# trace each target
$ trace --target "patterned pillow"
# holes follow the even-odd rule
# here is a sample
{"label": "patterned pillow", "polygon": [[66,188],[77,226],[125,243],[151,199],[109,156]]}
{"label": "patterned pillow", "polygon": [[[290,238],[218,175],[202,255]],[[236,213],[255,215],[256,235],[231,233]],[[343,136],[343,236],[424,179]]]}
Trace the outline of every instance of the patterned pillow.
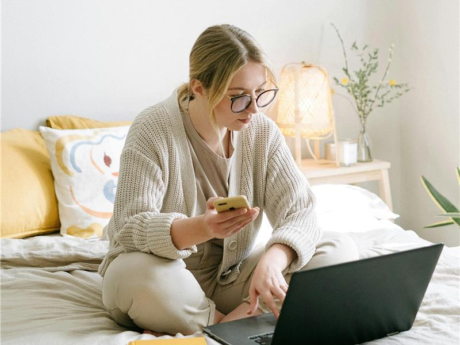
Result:
{"label": "patterned pillow", "polygon": [[103,228],[109,221],[112,215],[118,177],[120,157],[129,128],[129,126],[120,127],[76,130],[58,130],[41,126],[40,130],[51,158],[51,166],[55,181],[55,187],[59,208],[59,215],[61,223],[61,234],[85,238],[101,237]]}

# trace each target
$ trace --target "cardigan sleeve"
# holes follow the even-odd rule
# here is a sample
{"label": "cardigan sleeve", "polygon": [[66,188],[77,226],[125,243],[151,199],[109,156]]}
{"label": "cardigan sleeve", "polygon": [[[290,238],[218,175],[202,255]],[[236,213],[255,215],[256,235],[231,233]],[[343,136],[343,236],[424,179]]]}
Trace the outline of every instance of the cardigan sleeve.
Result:
{"label": "cardigan sleeve", "polygon": [[[120,170],[113,215],[108,227],[108,232],[110,240],[118,243],[125,252],[139,251],[153,254],[163,257],[173,259],[185,258],[197,251],[196,246],[182,250],[178,250],[173,243],[170,231],[172,223],[175,219],[188,218],[183,213],[162,213],[166,188],[162,178],[162,172],[158,164],[141,153],[133,149],[125,149],[122,154],[120,164]],[[167,207],[168,210],[174,207]]]}
{"label": "cardigan sleeve", "polygon": [[276,243],[284,244],[295,250],[297,257],[287,268],[286,272],[291,273],[300,269],[310,260],[316,250],[316,246],[322,235],[322,231],[318,223],[315,211],[316,199],[312,192],[305,176],[301,173],[293,159],[291,153],[278,129],[276,129],[271,153],[268,160],[265,201],[265,205],[267,216],[273,226],[273,233],[266,245],[266,249]]}

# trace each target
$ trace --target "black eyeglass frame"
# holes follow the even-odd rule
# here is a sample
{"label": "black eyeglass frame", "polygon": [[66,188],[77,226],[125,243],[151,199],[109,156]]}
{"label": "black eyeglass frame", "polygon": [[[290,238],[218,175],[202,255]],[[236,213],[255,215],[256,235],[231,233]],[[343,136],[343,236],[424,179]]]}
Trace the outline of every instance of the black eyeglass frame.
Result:
{"label": "black eyeglass frame", "polygon": [[[244,111],[250,107],[252,103],[252,100],[255,99],[258,107],[261,108],[265,107],[272,103],[276,96],[279,90],[278,88],[274,88],[274,89],[265,90],[256,97],[253,97],[249,95],[245,94],[240,95],[232,97],[230,96],[225,96],[231,100],[231,108],[232,112],[236,114],[240,113]],[[246,107],[240,111],[234,111],[233,108],[234,101],[243,97],[248,97],[251,99],[250,100]],[[258,101],[262,95],[266,93],[272,91],[276,92],[275,93],[271,101],[264,105],[260,106],[258,105]]]}

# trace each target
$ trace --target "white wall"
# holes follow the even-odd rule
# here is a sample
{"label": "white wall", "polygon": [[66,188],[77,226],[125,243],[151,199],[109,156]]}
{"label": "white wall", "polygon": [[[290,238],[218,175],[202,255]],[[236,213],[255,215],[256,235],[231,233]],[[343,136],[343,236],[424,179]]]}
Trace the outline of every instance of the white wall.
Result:
{"label": "white wall", "polygon": [[[363,0],[344,1],[332,0],[318,0],[314,1],[294,0],[285,4],[277,0],[259,1],[234,1],[230,4],[209,0],[199,0],[192,3],[186,0],[164,1],[140,0],[128,1],[98,0],[3,0],[2,24],[3,28],[2,82],[4,99],[2,128],[6,130],[16,126],[35,128],[49,115],[71,113],[103,119],[121,119],[132,118],[143,108],[168,96],[175,87],[188,78],[188,55],[195,39],[207,26],[220,23],[230,23],[242,27],[258,39],[271,58],[277,70],[289,61],[318,60],[320,44],[326,46],[321,53],[325,66],[336,61],[337,39],[332,36],[328,42],[322,41],[324,24],[330,20],[334,21],[350,39],[366,37],[370,2]],[[384,21],[385,12],[372,14],[378,22]],[[330,68],[341,68],[339,63]]]}
{"label": "white wall", "polygon": [[456,175],[456,167],[460,165],[460,147],[459,70],[459,0],[432,1],[428,0],[406,0],[401,3],[401,23],[404,28],[401,32],[401,43],[403,50],[404,60],[401,71],[402,78],[410,80],[415,89],[401,100],[400,116],[401,122],[401,163],[402,170],[401,183],[403,187],[400,213],[404,216],[401,223],[404,228],[417,229],[420,236],[432,241],[442,241],[449,245],[460,245],[460,229],[453,225],[445,228],[421,229],[425,226],[445,219],[435,216],[441,212],[427,195],[420,181],[420,176],[424,175],[439,191],[458,207],[460,203],[459,184]]}
{"label": "white wall", "polygon": [[[395,55],[390,77],[397,80],[407,81],[422,91],[421,81],[415,75],[402,71],[418,63],[419,56],[410,46],[428,44],[415,33],[408,37],[409,26],[400,10],[418,6],[419,1],[397,0],[297,0],[281,1],[277,0],[251,1],[235,0],[230,3],[208,0],[187,1],[183,0],[165,1],[141,0],[2,0],[2,41],[1,130],[7,130],[16,127],[35,129],[50,115],[74,114],[101,120],[121,120],[132,119],[144,108],[165,98],[182,82],[187,80],[189,52],[197,36],[207,27],[214,24],[231,23],[248,31],[260,42],[271,59],[277,72],[288,62],[303,61],[323,64],[332,76],[342,77],[343,58],[339,42],[329,23],[334,22],[339,28],[348,48],[354,40],[381,49],[381,68],[386,62],[386,50],[391,43],[395,43]],[[407,111],[415,105],[399,101],[377,110],[369,118],[368,129],[372,139],[374,157],[390,161],[393,165],[390,174],[395,211],[407,219],[407,227],[418,231],[420,224],[413,221],[419,214],[432,212],[430,201],[423,205],[417,205],[417,216],[401,203],[407,205],[406,186],[401,183],[411,183],[413,177],[401,169],[403,162],[402,156],[409,145],[419,145],[420,139],[441,143],[441,139],[400,135],[406,131]],[[334,102],[337,118],[339,138],[356,137],[359,129],[358,118],[344,98],[335,95]],[[426,0],[419,10],[427,15],[439,2],[435,0]],[[438,91],[428,99],[430,104],[439,104],[443,91]],[[455,121],[459,107],[443,114],[451,121]],[[451,159],[440,144],[436,152],[441,159]],[[458,8],[457,0],[443,0],[450,9]],[[458,80],[451,87],[453,98],[458,97]],[[423,164],[413,167],[412,175],[421,174]],[[435,63],[443,52],[425,58]],[[419,23],[424,24],[430,21],[427,16]],[[410,92],[411,97],[417,97],[415,92]],[[458,15],[456,19],[458,39]],[[446,60],[446,69],[451,60]],[[439,25],[443,24],[440,16]]]}

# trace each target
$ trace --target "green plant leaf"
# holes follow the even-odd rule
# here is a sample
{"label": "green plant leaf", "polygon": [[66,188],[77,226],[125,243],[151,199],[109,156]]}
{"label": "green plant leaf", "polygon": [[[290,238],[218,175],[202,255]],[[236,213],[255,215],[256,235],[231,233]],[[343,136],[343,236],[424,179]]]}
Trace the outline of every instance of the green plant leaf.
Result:
{"label": "green plant leaf", "polygon": [[456,224],[451,220],[447,220],[449,221],[445,221],[432,224],[424,227],[425,228],[432,228],[446,226],[453,224]]}
{"label": "green plant leaf", "polygon": [[[421,176],[422,182],[428,193],[431,197],[435,203],[442,211],[446,213],[450,213],[453,212],[458,213],[459,211],[451,202],[435,189],[433,185],[423,176]],[[458,218],[453,218],[452,220],[460,226],[460,219]]]}
{"label": "green plant leaf", "polygon": [[445,213],[437,215],[438,216],[444,216],[457,218],[460,217],[460,212],[448,212],[450,213]]}
{"label": "green plant leaf", "polygon": [[421,176],[422,182],[430,196],[431,196],[436,204],[445,212],[459,212],[457,208],[446,198],[423,176]]}
{"label": "green plant leaf", "polygon": [[460,185],[460,167],[457,167],[457,175],[459,182]]}

